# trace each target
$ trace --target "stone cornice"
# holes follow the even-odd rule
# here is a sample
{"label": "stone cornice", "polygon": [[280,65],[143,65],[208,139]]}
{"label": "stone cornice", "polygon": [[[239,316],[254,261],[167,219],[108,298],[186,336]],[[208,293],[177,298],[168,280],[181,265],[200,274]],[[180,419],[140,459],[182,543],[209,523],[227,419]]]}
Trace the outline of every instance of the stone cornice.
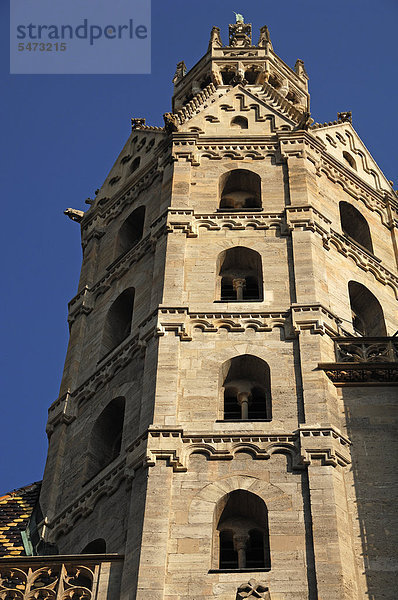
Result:
{"label": "stone cornice", "polygon": [[216,302],[212,311],[191,311],[187,306],[167,306],[161,305],[149,314],[138,326],[138,333],[133,334],[124,342],[98,363],[91,376],[74,389],[54,401],[49,410],[47,432],[50,437],[56,426],[62,423],[67,425],[75,420],[78,408],[102,389],[120,369],[124,368],[136,356],[145,353],[147,343],[154,337],[162,337],[169,334],[179,337],[182,342],[192,341],[195,330],[204,333],[216,333],[221,330],[226,330],[232,333],[240,333],[250,329],[260,333],[267,333],[276,328],[283,328],[286,341],[294,339],[300,332],[309,330],[313,333],[333,337],[339,334],[341,320],[328,309],[320,304],[296,304],[281,310],[242,310],[236,302],[236,310],[231,310],[231,302],[227,311],[224,305],[219,310]]}
{"label": "stone cornice", "polygon": [[394,292],[396,299],[398,299],[398,276],[382,265],[378,259],[362,249],[359,245],[349,239],[348,237],[331,230],[330,236],[324,245],[327,249],[331,245],[340,253],[344,256],[352,259],[356,265],[364,271],[372,274],[376,280],[384,285],[388,285]]}
{"label": "stone cornice", "polygon": [[357,266],[366,272],[371,273],[377,281],[392,288],[396,297],[398,298],[398,276],[382,264],[380,260],[358,244],[346,236],[339,233],[330,227],[331,222],[316,209],[310,205],[298,207],[295,206],[286,208],[287,222],[288,228],[292,231],[296,229],[308,230],[318,234],[322,237],[324,249],[328,250],[332,247],[344,256],[351,258]]}
{"label": "stone cornice", "polygon": [[319,465],[338,467],[344,467],[350,464],[350,440],[332,425],[302,425],[296,430],[292,432],[274,431],[264,432],[264,423],[259,431],[248,431],[243,427],[241,431],[228,432],[226,422],[224,432],[208,431],[204,432],[186,431],[180,427],[160,427],[152,425],[125,449],[124,456],[110,465],[92,481],[87,483],[82,494],[65,508],[49,522],[48,526],[54,538],[71,530],[76,521],[87,516],[93,511],[96,504],[103,495],[112,495],[119,487],[124,479],[131,483],[137,470],[143,467],[154,468],[160,459],[175,472],[189,472],[189,459],[194,454],[203,454],[208,460],[231,461],[241,452],[249,453],[254,460],[270,460],[274,454],[289,455],[293,469],[300,470]]}
{"label": "stone cornice", "polygon": [[245,138],[234,139],[230,137],[225,139],[221,137],[217,138],[211,137],[183,136],[178,133],[173,135],[173,159],[176,161],[188,161],[194,166],[200,166],[202,157],[211,160],[220,160],[224,159],[239,160],[249,159],[256,160],[263,160],[267,158],[273,158],[278,159],[279,155],[279,147],[277,141],[269,136],[259,136],[255,139]]}
{"label": "stone cornice", "polygon": [[117,189],[112,197],[99,199],[90,209],[85,215],[81,223],[83,245],[92,227],[102,228],[134,202],[143,191],[152,185],[155,179],[163,174],[164,167],[171,161],[170,147],[170,141],[168,140],[157,146],[153,152],[153,157],[146,167],[140,170],[128,179],[124,186]]}
{"label": "stone cornice", "polygon": [[[283,157],[295,156],[303,158],[306,157],[314,163],[316,170],[316,175],[321,176],[323,172],[333,183],[338,183],[349,194],[356,199],[362,201],[370,210],[378,212],[382,220],[383,224],[390,228],[386,207],[386,190],[374,188],[364,181],[351,169],[347,167],[328,152],[327,147],[324,142],[309,131],[296,131],[292,132],[282,132],[276,133],[280,142],[281,153]],[[389,195],[388,200],[396,209],[397,205],[396,199]],[[313,150],[313,156],[306,153],[308,149]]]}
{"label": "stone cornice", "polygon": [[200,227],[210,231],[218,231],[225,228],[233,230],[243,230],[247,228],[259,230],[277,229],[281,235],[287,235],[289,231],[297,229],[309,230],[321,236],[326,250],[333,248],[346,257],[351,259],[362,270],[373,275],[377,281],[390,287],[398,299],[398,276],[381,264],[380,260],[364,249],[348,237],[337,232],[330,227],[331,221],[310,204],[302,206],[288,206],[285,210],[286,215],[276,212],[228,213],[224,212],[208,213],[196,213],[191,209],[169,209],[159,216],[151,226],[151,232],[133,248],[109,266],[106,273],[91,287],[85,286],[69,303],[69,312],[68,321],[70,326],[79,315],[90,313],[93,309],[96,298],[107,291],[115,280],[120,280],[124,273],[127,273],[132,265],[155,250],[157,239],[165,233],[171,234],[176,231],[181,231],[189,237],[198,237]]}
{"label": "stone cornice", "polygon": [[168,333],[173,333],[183,341],[191,341],[195,329],[205,333],[214,333],[222,329],[232,332],[243,332],[249,328],[259,332],[270,332],[276,327],[282,327],[285,331],[286,338],[290,339],[294,335],[291,325],[289,310],[282,311],[256,310],[250,311],[246,307],[243,311],[238,302],[235,311],[231,309],[231,303],[229,303],[229,310],[225,310],[225,305],[218,311],[215,303],[214,311],[196,312],[191,311],[186,307],[175,308],[160,305],[158,312],[157,334],[162,336]]}

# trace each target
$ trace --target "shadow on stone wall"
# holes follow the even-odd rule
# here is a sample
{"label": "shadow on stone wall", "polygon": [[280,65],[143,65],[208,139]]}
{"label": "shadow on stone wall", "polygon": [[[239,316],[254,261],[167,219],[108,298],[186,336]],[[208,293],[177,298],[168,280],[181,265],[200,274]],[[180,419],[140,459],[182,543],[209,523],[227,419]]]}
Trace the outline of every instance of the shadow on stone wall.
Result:
{"label": "shadow on stone wall", "polygon": [[368,590],[367,599],[372,600],[395,600],[398,581],[396,551],[398,543],[397,535],[398,465],[397,415],[397,388],[379,387],[347,387],[343,389],[348,435],[352,443],[352,466],[363,553]]}

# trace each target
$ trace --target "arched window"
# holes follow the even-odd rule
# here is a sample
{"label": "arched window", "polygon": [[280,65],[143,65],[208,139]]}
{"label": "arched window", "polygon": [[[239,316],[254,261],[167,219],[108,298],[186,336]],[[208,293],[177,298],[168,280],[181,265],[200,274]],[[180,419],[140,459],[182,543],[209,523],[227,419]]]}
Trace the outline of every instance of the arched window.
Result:
{"label": "arched window", "polygon": [[85,546],[81,552],[81,554],[102,554],[106,553],[106,543],[104,539],[103,538],[99,538],[92,541]]}
{"label": "arched window", "polygon": [[352,205],[343,201],[339,203],[341,226],[344,233],[369,251],[373,253],[373,248],[369,226],[364,216]]}
{"label": "arched window", "polygon": [[119,345],[125,339],[130,335],[133,311],[134,297],[135,293],[133,288],[128,288],[114,301],[107,314],[105,322],[102,340],[101,356],[103,357]]}
{"label": "arched window", "polygon": [[261,179],[259,175],[251,171],[244,169],[236,169],[223,174],[220,178],[219,188],[220,194],[220,209],[230,210],[247,210],[255,208],[261,208]]}
{"label": "arched window", "polygon": [[231,121],[231,127],[243,129],[248,129],[248,120],[246,117],[240,116],[235,116]]}
{"label": "arched window", "polygon": [[121,396],[111,401],[102,412],[97,419],[91,431],[89,443],[88,454],[86,469],[86,480],[90,479],[114,460],[120,453],[124,420],[125,404],[125,399]]}
{"label": "arched window", "polygon": [[348,151],[343,151],[343,153],[342,153],[345,160],[353,169],[357,170],[356,162],[352,155],[347,152]]}
{"label": "arched window", "polygon": [[[138,155],[132,162],[131,165],[130,170],[130,174],[134,172],[138,169],[140,165],[141,159]],[[140,148],[136,148],[138,149],[136,150],[141,149],[142,145]]]}
{"label": "arched window", "polygon": [[270,370],[268,364],[258,357],[251,355],[240,355],[225,362],[222,367],[221,374],[223,396],[224,420],[271,420],[272,416],[271,387]]}
{"label": "arched window", "polygon": [[141,206],[132,212],[129,217],[125,220],[120,229],[118,234],[116,246],[116,257],[118,257],[125,253],[136,245],[141,240],[143,232],[145,216],[145,207]]}
{"label": "arched window", "polygon": [[364,286],[358,282],[350,281],[348,285],[352,317],[353,327],[357,335],[368,337],[385,337],[387,334],[382,307],[376,297]]}
{"label": "arched window", "polygon": [[235,490],[222,498],[217,505],[215,514],[216,526],[215,553],[218,557],[218,568],[224,570],[231,570],[250,569],[254,571],[260,569],[267,569],[271,568],[268,520],[268,512],[264,501],[256,495],[245,490]]}
{"label": "arched window", "polygon": [[261,257],[258,252],[248,248],[237,246],[224,251],[219,255],[217,263],[218,283],[218,291],[217,295],[221,301],[229,302],[232,301],[248,301],[246,300],[261,301],[263,298],[263,283]]}

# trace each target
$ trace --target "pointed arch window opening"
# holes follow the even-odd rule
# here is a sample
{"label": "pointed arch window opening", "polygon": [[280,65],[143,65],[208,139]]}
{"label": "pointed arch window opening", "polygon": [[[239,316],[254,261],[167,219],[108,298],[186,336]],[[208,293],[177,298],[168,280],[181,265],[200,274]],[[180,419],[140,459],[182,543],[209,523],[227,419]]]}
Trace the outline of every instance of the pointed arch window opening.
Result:
{"label": "pointed arch window opening", "polygon": [[[219,186],[219,191],[220,201],[218,210],[231,212],[248,211],[257,211],[262,210],[261,193],[261,177],[253,171],[246,169],[235,169],[225,173],[220,177]],[[237,126],[244,128],[246,117],[237,116],[231,121]]]}
{"label": "pointed arch window opening", "polygon": [[123,256],[140,242],[143,236],[145,217],[145,206],[140,206],[133,211],[125,220],[119,230],[117,237],[116,245],[115,260]]}
{"label": "pointed arch window opening", "polygon": [[363,285],[358,282],[350,281],[348,284],[348,290],[351,309],[353,332],[360,337],[386,337],[387,333],[382,306],[374,294]]}
{"label": "pointed arch window opening", "polygon": [[96,420],[93,426],[90,434],[87,455],[85,470],[85,483],[88,482],[118,457],[121,451],[125,411],[125,397],[119,397],[114,399],[105,407]]}
{"label": "pointed arch window opening", "polygon": [[271,564],[268,519],[268,512],[264,501],[256,495],[245,490],[235,490],[220,500],[216,509],[216,518],[219,513],[216,529],[215,549],[218,554],[216,558],[218,570],[227,571],[270,570]]}
{"label": "pointed arch window opening", "polygon": [[263,295],[262,263],[260,254],[249,248],[237,246],[224,251],[219,256],[217,261],[218,283],[219,288],[217,294],[219,301],[224,302],[255,301],[263,301]]}
{"label": "pointed arch window opening", "polygon": [[349,203],[342,200],[339,204],[340,218],[342,231],[346,236],[357,244],[363,249],[373,255],[373,245],[369,225],[366,219],[359,210]]}
{"label": "pointed arch window opening", "polygon": [[101,351],[99,361],[102,361],[129,336],[131,332],[135,292],[134,288],[128,288],[118,296],[109,309],[105,320],[102,339]]}
{"label": "pointed arch window opening", "polygon": [[222,421],[272,421],[272,404],[270,371],[269,366],[263,360],[251,355],[241,355],[226,362],[222,367],[223,416]]}

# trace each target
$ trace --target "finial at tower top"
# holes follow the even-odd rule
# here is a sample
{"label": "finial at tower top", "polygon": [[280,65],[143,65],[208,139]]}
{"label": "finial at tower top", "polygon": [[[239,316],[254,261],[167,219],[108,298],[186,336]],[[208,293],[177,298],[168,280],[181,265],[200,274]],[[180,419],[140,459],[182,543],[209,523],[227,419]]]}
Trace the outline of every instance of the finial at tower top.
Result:
{"label": "finial at tower top", "polygon": [[233,11],[235,15],[236,19],[236,23],[244,23],[244,18],[242,14],[238,13],[237,13],[234,11]]}
{"label": "finial at tower top", "polygon": [[244,21],[243,15],[233,12],[236,16],[236,22],[229,25],[229,46],[233,46],[250,47],[252,44],[252,28],[251,24],[246,24]]}

